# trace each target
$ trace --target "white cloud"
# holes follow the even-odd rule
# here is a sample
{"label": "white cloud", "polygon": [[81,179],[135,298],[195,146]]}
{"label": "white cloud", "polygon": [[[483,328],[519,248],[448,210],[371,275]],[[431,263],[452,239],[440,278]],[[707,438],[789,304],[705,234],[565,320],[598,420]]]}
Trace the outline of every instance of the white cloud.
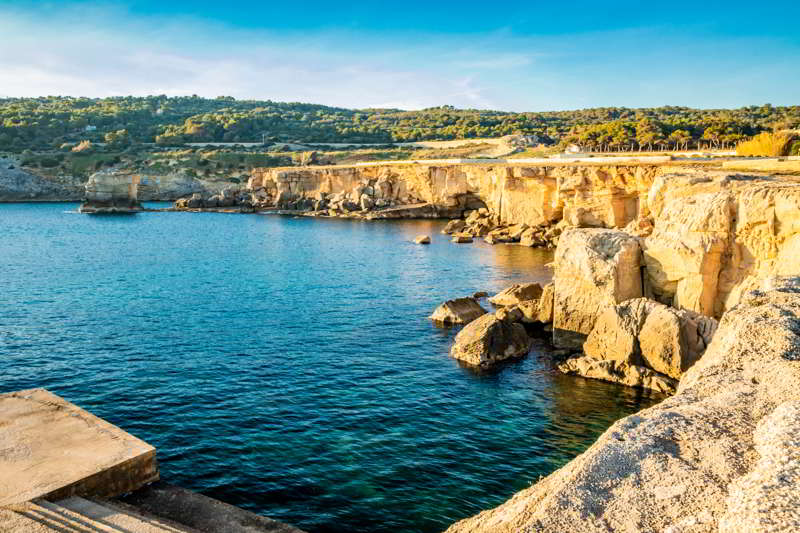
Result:
{"label": "white cloud", "polygon": [[492,69],[514,67],[520,60],[517,54],[503,64],[492,65],[489,53],[471,53],[474,63],[452,59],[451,54],[431,53],[439,46],[428,41],[391,47],[379,39],[332,32],[311,37],[295,34],[271,35],[265,32],[240,31],[197,20],[134,19],[122,11],[101,9],[82,14],[66,8],[55,16],[0,8],[0,31],[5,37],[0,43],[0,94],[19,96],[54,94],[96,96],[157,94],[219,96],[312,102],[349,107],[371,107],[389,104],[417,108],[445,104],[468,107],[493,104],[460,73],[490,65]]}

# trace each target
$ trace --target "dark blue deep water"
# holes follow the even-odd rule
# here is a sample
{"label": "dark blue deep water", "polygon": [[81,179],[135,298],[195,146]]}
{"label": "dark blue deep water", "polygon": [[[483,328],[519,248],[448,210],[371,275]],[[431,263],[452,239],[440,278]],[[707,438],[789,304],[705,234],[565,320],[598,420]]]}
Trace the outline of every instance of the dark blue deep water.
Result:
{"label": "dark blue deep water", "polygon": [[[557,374],[542,348],[496,372],[480,374],[461,366],[447,355],[454,332],[434,328],[425,318],[441,301],[481,290],[496,291],[516,281],[547,281],[550,253],[516,246],[452,245],[439,232],[442,221],[365,222],[252,215],[153,213],[116,217],[77,215],[73,204],[0,204],[0,392],[35,387],[47,388],[157,446],[163,479],[315,532],[437,532],[454,521],[498,504],[580,453],[615,420],[655,401],[627,388]],[[416,246],[409,241],[422,232],[434,238],[431,246]]]}

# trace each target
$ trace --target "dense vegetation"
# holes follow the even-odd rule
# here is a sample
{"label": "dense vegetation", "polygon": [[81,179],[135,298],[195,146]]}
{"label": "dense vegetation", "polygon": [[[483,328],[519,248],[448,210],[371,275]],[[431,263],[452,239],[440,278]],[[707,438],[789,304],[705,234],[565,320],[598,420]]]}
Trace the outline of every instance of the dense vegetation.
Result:
{"label": "dense vegetation", "polygon": [[535,135],[545,143],[575,143],[592,150],[676,149],[701,147],[726,148],[761,132],[800,127],[800,107],[751,106],[733,110],[699,110],[682,107],[666,107],[642,109],[600,108],[572,111],[525,113],[457,109],[447,106],[415,111],[376,109],[351,110],[310,104],[263,101],[238,101],[229,97],[215,98],[150,96],[94,99],[63,97],[17,98],[0,99],[0,151],[47,150],[66,150],[83,140],[108,144],[121,149],[133,143],[156,143],[169,146],[192,142],[331,142],[374,143],[490,137],[517,134]]}

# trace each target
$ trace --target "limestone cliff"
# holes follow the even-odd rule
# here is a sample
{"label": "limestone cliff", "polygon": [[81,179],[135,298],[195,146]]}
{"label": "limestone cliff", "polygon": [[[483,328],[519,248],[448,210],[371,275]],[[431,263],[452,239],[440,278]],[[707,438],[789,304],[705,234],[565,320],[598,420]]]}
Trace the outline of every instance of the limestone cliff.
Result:
{"label": "limestone cliff", "polygon": [[650,189],[647,201],[648,214],[654,221],[653,233],[644,240],[643,257],[647,274],[647,285],[657,299],[675,306],[690,309],[711,316],[719,316],[738,302],[743,293],[756,287],[764,279],[772,275],[800,275],[800,180],[786,177],[746,176],[721,173],[689,173],[658,176]]}
{"label": "limestone cliff", "polygon": [[452,525],[448,533],[575,532],[625,532],[658,531],[677,533],[790,532],[800,529],[800,456],[798,452],[800,419],[800,278],[767,281],[761,290],[743,294],[737,307],[726,313],[705,355],[683,375],[676,394],[658,405],[622,419],[609,428],[586,452],[530,488],[519,492],[503,505]]}
{"label": "limestone cliff", "polygon": [[526,224],[530,226],[549,224],[565,218],[575,226],[623,227],[636,218],[655,178],[671,168],[658,165],[590,165],[555,164],[551,166],[506,163],[437,165],[420,163],[399,164],[265,169],[254,169],[247,186],[254,191],[263,189],[273,196],[283,193],[311,198],[320,193],[348,193],[366,182],[388,190],[392,199],[405,203],[421,201],[433,204],[443,212],[460,216],[460,210],[467,209],[470,198],[479,198],[505,224]]}
{"label": "limestone cliff", "polygon": [[580,227],[623,228],[642,239],[640,244],[646,272],[644,294],[667,304],[717,317],[737,303],[742,294],[770,276],[800,274],[800,179],[795,177],[745,176],[678,164],[571,164],[533,165],[505,163],[435,165],[419,163],[268,169],[255,169],[247,186],[252,190],[310,198],[319,193],[334,194],[373,189],[400,203],[421,201],[433,205],[441,216],[458,216],[477,202],[487,206],[493,220],[503,224],[524,224],[533,228],[560,223],[567,226]]}
{"label": "limestone cliff", "polygon": [[83,196],[83,188],[79,184],[68,182],[64,183],[47,179],[20,169],[19,161],[6,157],[0,159],[0,202],[62,201],[77,201]]}

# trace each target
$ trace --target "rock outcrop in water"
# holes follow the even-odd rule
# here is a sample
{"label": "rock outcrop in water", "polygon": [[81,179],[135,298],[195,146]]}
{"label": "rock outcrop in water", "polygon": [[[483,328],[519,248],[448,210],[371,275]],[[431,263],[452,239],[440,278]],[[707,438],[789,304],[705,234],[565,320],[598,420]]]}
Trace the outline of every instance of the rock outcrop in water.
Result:
{"label": "rock outcrop in water", "polygon": [[738,305],[724,315],[715,336],[702,358],[682,376],[675,395],[657,405],[616,422],[584,453],[530,488],[520,492],[502,505],[452,525],[448,533],[507,533],[523,531],[553,533],[664,531],[674,533],[792,532],[800,527],[800,460],[797,438],[800,433],[800,278],[767,280],[761,289],[743,295]]}
{"label": "rock outcrop in water", "polygon": [[450,325],[467,324],[487,313],[474,298],[467,298],[448,300],[435,309],[429,318],[436,323],[449,326]]}
{"label": "rock outcrop in water", "polygon": [[471,322],[460,331],[456,337],[450,351],[451,356],[473,366],[485,368],[505,360],[526,355],[530,349],[532,342],[523,325],[515,321],[498,319],[494,314],[485,314]]}
{"label": "rock outcrop in water", "polygon": [[84,213],[94,214],[109,213],[132,213],[143,210],[138,200],[138,191],[139,177],[126,174],[120,174],[109,171],[94,173],[86,183],[84,200],[78,211]]}
{"label": "rock outcrop in water", "polygon": [[675,309],[645,298],[627,300],[621,304],[608,308],[600,314],[591,333],[582,347],[584,355],[570,359],[557,365],[562,372],[666,392],[673,392],[678,380],[702,355],[713,337],[717,324],[717,320],[689,311]]}

